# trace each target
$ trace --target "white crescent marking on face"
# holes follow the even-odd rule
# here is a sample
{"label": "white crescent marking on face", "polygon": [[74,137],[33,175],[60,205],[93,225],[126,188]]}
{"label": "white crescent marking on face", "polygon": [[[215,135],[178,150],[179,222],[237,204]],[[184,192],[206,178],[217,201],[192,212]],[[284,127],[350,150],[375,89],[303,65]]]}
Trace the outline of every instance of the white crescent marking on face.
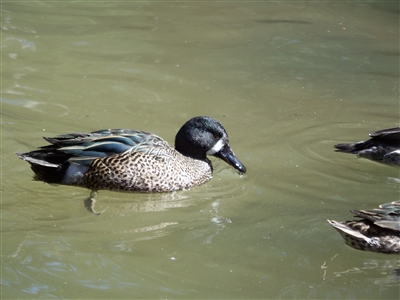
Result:
{"label": "white crescent marking on face", "polygon": [[224,141],[221,139],[209,150],[208,150],[206,154],[209,155],[214,155],[214,154],[219,152],[225,145]]}

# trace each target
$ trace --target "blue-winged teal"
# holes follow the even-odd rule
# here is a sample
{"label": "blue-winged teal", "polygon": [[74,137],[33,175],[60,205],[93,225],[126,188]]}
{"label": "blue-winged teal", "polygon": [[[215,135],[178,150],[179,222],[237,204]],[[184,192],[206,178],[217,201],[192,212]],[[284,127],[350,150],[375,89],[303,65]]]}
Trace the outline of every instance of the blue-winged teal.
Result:
{"label": "blue-winged teal", "polygon": [[37,150],[25,153],[16,153],[20,158],[30,163],[36,179],[51,183],[85,187],[92,190],[90,200],[94,203],[94,196],[98,190],[103,189],[117,191],[140,192],[166,192],[190,188],[194,186],[203,184],[212,178],[212,164],[206,155],[213,155],[225,161],[241,173],[246,173],[246,168],[236,157],[229,145],[228,136],[223,126],[213,118],[203,116],[193,118],[184,124],[177,134],[175,140],[175,149],[161,138],[148,132],[122,129],[102,130],[89,133],[74,133],[61,135],[53,138],[45,138],[51,145],[41,147]]}
{"label": "blue-winged teal", "polygon": [[327,220],[341,235],[345,241],[346,244],[356,249],[375,252],[396,254],[400,254],[400,201],[396,201],[389,203],[380,205],[379,208],[368,210],[350,210],[355,216],[361,218],[360,220],[355,220],[343,222],[338,222],[331,220]]}
{"label": "blue-winged teal", "polygon": [[335,145],[336,151],[341,152],[356,154],[362,157],[372,160],[391,165],[400,166],[400,127],[396,127],[394,128],[386,129],[374,132],[369,134],[370,138],[369,140],[356,143],[347,144],[345,143]]}

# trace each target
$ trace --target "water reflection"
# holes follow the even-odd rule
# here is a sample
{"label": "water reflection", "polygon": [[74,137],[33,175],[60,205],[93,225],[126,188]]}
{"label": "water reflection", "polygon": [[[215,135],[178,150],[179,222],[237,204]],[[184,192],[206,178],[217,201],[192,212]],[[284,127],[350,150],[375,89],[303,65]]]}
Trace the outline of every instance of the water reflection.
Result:
{"label": "water reflection", "polygon": [[346,266],[342,266],[342,263],[338,263],[339,258],[337,254],[328,260],[324,262],[321,268],[323,272],[322,275],[322,280],[329,282],[357,282],[360,275],[368,279],[368,281],[379,287],[386,286],[397,286],[400,282],[399,270],[400,262],[396,259],[365,259],[361,265],[355,264],[357,265],[351,264]]}
{"label": "water reflection", "polygon": [[[138,195],[133,193],[130,197],[127,194],[126,198],[131,198],[130,200],[122,202],[117,200],[112,202],[112,207],[106,208],[107,212],[111,214],[120,215],[125,213],[142,212],[160,212],[175,208],[182,208],[191,206],[196,205],[196,200],[192,198],[188,192],[171,192],[171,193],[143,194]],[[101,198],[98,202],[97,206],[102,205],[101,207],[104,208],[104,204],[101,204]],[[114,205],[115,202],[118,205]]]}

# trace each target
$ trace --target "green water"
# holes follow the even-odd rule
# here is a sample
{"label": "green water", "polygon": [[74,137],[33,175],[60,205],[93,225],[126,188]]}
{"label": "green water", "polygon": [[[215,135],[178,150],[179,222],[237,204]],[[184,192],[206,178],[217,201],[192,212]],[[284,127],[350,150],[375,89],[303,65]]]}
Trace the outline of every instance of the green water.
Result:
{"label": "green water", "polygon": [[[365,140],[369,132],[399,125],[399,2],[266,2],[100,2],[13,1],[2,3],[2,79],[2,90],[1,285],[1,298],[129,299],[138,298],[309,298],[399,299],[399,279],[393,270],[400,267],[398,257],[358,251],[348,247],[325,219],[351,220],[349,209],[366,209],[399,199],[399,169],[386,166],[332,151],[335,143]],[[17,159],[14,153],[32,150],[46,143],[41,137],[71,132],[84,132],[107,128],[126,128],[150,131],[173,143],[176,132],[190,117],[208,115],[220,121],[229,133],[231,147],[249,171],[241,177],[224,162],[213,159],[214,177],[209,183],[191,190],[167,194],[129,194],[100,191],[96,209],[107,211],[99,216],[88,213],[82,202],[89,194],[88,190],[74,187],[54,186],[32,180],[32,173],[27,163]]]}

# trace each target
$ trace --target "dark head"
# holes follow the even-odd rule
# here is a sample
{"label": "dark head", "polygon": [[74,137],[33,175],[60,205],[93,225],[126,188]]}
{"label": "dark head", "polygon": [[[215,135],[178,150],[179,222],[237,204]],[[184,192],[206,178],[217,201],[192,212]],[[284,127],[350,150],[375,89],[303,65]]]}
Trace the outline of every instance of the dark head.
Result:
{"label": "dark head", "polygon": [[178,132],[175,139],[175,146],[176,150],[184,155],[195,159],[206,160],[206,155],[213,155],[223,160],[242,173],[246,173],[246,168],[236,157],[229,145],[228,136],[223,126],[219,122],[212,118],[203,116],[193,118],[186,122]]}

